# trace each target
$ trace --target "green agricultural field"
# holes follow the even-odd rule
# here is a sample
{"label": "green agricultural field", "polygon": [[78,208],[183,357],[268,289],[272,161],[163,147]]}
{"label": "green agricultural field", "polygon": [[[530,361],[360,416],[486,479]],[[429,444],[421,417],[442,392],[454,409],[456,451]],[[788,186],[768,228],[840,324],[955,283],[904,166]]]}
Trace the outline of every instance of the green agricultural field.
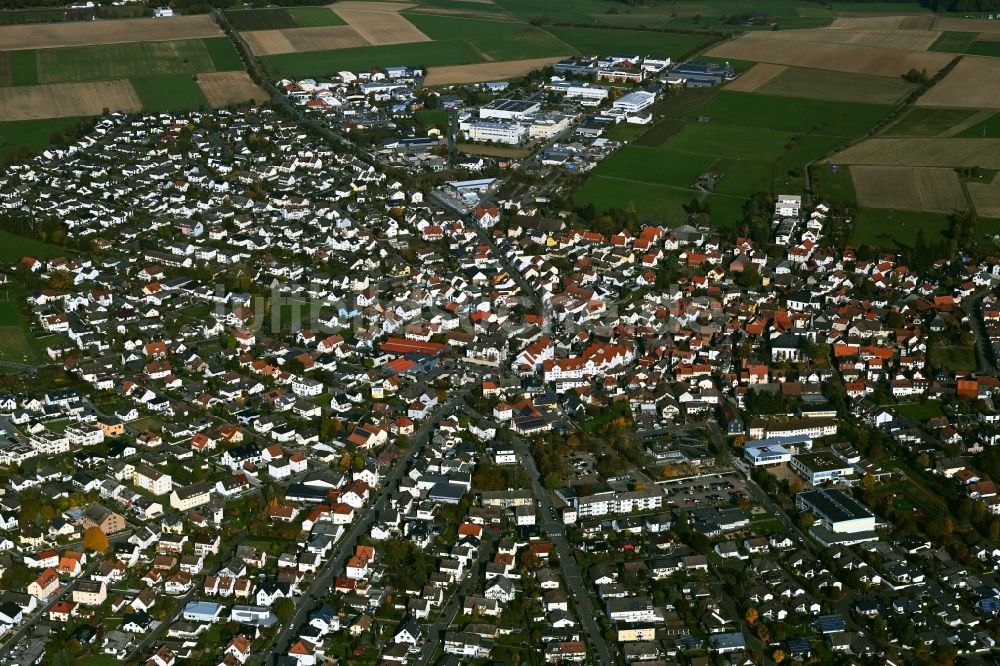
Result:
{"label": "green agricultural field", "polygon": [[300,27],[290,12],[283,8],[264,8],[262,9],[236,10],[226,10],[225,15],[231,26],[238,31],[247,31],[291,28]]}
{"label": "green agricultural field", "polygon": [[39,82],[37,62],[35,55],[35,51],[31,50],[10,51],[8,54],[10,73],[10,81],[12,85],[35,85]]}
{"label": "green agricultural field", "polygon": [[300,27],[321,27],[341,25],[346,25],[345,21],[328,7],[294,7],[286,9]]}
{"label": "green agricultural field", "polygon": [[719,123],[734,126],[849,137],[863,134],[890,111],[888,107],[880,105],[825,101],[737,92],[721,91],[718,95],[689,113],[688,119],[692,121],[704,116],[711,119],[711,124]]}
{"label": "green agricultural field", "polygon": [[170,75],[151,76],[131,79],[132,84],[145,110],[153,112],[203,108],[208,108],[208,102],[197,83],[190,74],[174,74]]}
{"label": "green agricultural field", "polygon": [[1000,57],[1000,42],[984,41],[976,41],[969,46],[966,53],[973,55],[995,57]]}
{"label": "green agricultural field", "polygon": [[978,112],[974,110],[918,107],[911,107],[906,113],[881,133],[886,136],[918,136],[927,137],[936,136],[956,125],[966,121]]}
{"label": "green agricultural field", "polygon": [[230,71],[238,71],[244,69],[244,64],[237,51],[232,41],[227,37],[214,37],[212,38],[205,38],[201,40],[207,49],[215,71],[219,72]]}
{"label": "green agricultural field", "polygon": [[214,71],[215,67],[209,49],[202,39],[129,43],[66,48],[40,49],[36,51],[39,83],[50,83],[110,80],[149,76],[185,74]]}
{"label": "green agricultural field", "polygon": [[869,245],[900,249],[913,247],[918,231],[922,230],[928,243],[937,243],[944,239],[944,234],[950,225],[946,216],[941,214],[907,211],[897,211],[885,209],[860,209],[855,220],[850,242],[855,245]]}
{"label": "green agricultural field", "polygon": [[437,43],[456,43],[466,45],[479,54],[482,61],[527,59],[571,54],[574,50],[543,30],[521,22],[412,13],[407,13],[406,19]]}
{"label": "green agricultural field", "polygon": [[0,11],[0,25],[10,25],[36,23],[51,22],[60,22],[66,19],[66,10],[62,8],[42,8],[40,9],[4,10]]}
{"label": "green agricultural field", "polygon": [[956,136],[962,138],[1000,138],[1000,113],[995,113],[980,122],[958,133]]}
{"label": "green agricultural field", "polygon": [[666,117],[650,127],[636,139],[636,145],[640,145],[650,147],[658,147],[685,127],[685,123],[679,119]]}
{"label": "green agricultural field", "polygon": [[[81,120],[72,118],[56,118],[50,119],[0,122],[0,160],[5,161],[23,150],[30,154],[40,152],[51,145],[50,139],[56,134],[62,134]],[[7,244],[0,242],[0,260],[8,264],[2,253]]]}
{"label": "green agricultural field", "polygon": [[776,159],[784,153],[792,137],[791,133],[760,129],[749,131],[745,128],[711,124],[689,124],[667,143],[663,148],[672,148],[681,152],[749,160]]}
{"label": "green agricultural field", "polygon": [[951,53],[965,53],[977,38],[977,33],[965,32],[943,32],[934,43],[930,46],[928,50],[933,51]]}
{"label": "green agricultural field", "polygon": [[700,35],[633,30],[618,30],[603,28],[580,28],[552,27],[547,31],[582,54],[591,55],[611,55],[617,53],[626,53],[678,59],[702,48],[715,41],[712,37]]}
{"label": "green agricultural field", "polygon": [[751,194],[762,191],[770,191],[772,187],[772,174],[774,167],[774,162],[769,162],[746,160],[721,160],[712,168],[723,175],[713,191],[714,193],[746,197]]}
{"label": "green agricultural field", "polygon": [[686,220],[687,216],[683,208],[698,196],[689,190],[648,183],[630,182],[626,184],[617,179],[592,176],[576,194],[573,200],[578,207],[592,204],[597,211],[604,211],[613,208],[625,209],[630,202],[635,204],[641,218],[660,223],[677,224]]}
{"label": "green agricultural field", "polygon": [[483,58],[470,44],[460,41],[442,42],[421,42],[405,44],[363,47],[344,49],[286,54],[262,57],[261,61],[274,76],[295,78],[330,75],[342,70],[365,71],[403,63],[423,67],[483,63]]}
{"label": "green agricultural field", "polygon": [[849,167],[835,165],[821,164],[814,167],[812,173],[811,185],[819,198],[839,205],[852,207],[856,205],[857,197]]}
{"label": "green agricultural field", "polygon": [[614,141],[625,141],[630,142],[646,133],[651,128],[647,125],[643,125],[625,122],[619,122],[605,132],[604,137]]}
{"label": "green agricultural field", "polygon": [[629,145],[616,151],[594,169],[593,174],[607,178],[614,178],[627,182],[641,182],[666,185],[682,188],[691,188],[701,174],[709,169],[715,160],[710,155],[688,154],[666,149],[651,148]]}
{"label": "green agricultural field", "polygon": [[877,104],[894,104],[915,89],[916,85],[899,78],[893,78],[872,75],[793,67],[789,67],[773,79],[754,91],[757,94],[775,95],[789,97],[795,97],[842,102],[857,102]]}

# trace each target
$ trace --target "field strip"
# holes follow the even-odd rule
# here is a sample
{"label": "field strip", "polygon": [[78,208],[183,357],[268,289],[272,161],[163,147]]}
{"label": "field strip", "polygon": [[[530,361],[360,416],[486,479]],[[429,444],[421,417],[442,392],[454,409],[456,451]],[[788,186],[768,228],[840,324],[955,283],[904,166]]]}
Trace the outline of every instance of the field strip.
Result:
{"label": "field strip", "polygon": [[949,128],[937,135],[940,137],[952,137],[973,126],[985,120],[995,113],[991,110],[982,110],[977,112],[968,118]]}
{"label": "field strip", "polygon": [[105,108],[115,111],[138,112],[143,107],[129,80],[80,83],[67,83],[0,88],[0,118],[7,120],[26,120],[59,117],[100,116]]}
{"label": "field strip", "polygon": [[268,99],[268,94],[251,80],[247,72],[243,71],[237,72],[228,72],[206,73],[198,75],[198,84],[211,106],[215,108],[236,104],[250,100],[254,100],[259,105]]}
{"label": "field strip", "polygon": [[20,25],[0,27],[0,51],[26,49],[152,41],[160,41],[219,36],[224,34],[208,15],[193,16],[183,16],[166,19],[130,19],[64,23]]}
{"label": "field strip", "polygon": [[346,0],[328,5],[331,9],[359,10],[375,12],[396,13],[419,6],[413,3],[397,2],[385,2],[358,0]]}
{"label": "field strip", "polygon": [[940,31],[914,30],[869,30],[829,29],[823,28],[810,30],[790,30],[775,32],[756,33],[755,39],[771,39],[781,41],[795,41],[877,47],[881,48],[918,51],[926,51],[940,36]]}
{"label": "field strip", "polygon": [[755,37],[760,34],[777,35],[781,33],[749,33],[737,39],[717,45],[706,54],[711,57],[725,58],[837,71],[898,77],[912,69],[925,70],[932,76],[952,60],[953,55],[949,54],[832,43],[825,43],[784,40],[774,37]]}
{"label": "field strip", "polygon": [[352,28],[363,38],[373,45],[382,45],[431,41],[429,37],[398,13],[382,11],[344,9],[342,5],[334,5],[334,11]]}
{"label": "field strip", "polygon": [[854,145],[824,160],[824,163],[843,165],[910,166],[945,167],[976,166],[992,169],[1000,169],[1000,139],[928,138],[873,138]]}
{"label": "field strip", "polygon": [[979,108],[1000,109],[1000,59],[988,57],[963,56],[960,62],[941,80],[916,101],[916,106],[963,108]]}
{"label": "field strip", "polygon": [[725,86],[727,90],[743,92],[754,92],[763,85],[769,82],[784,72],[788,67],[784,65],[778,65],[766,63],[758,63],[736,79]]}
{"label": "field strip", "polygon": [[243,32],[243,36],[247,41],[255,55],[264,56],[303,52],[351,48],[371,45],[368,41],[349,25],[296,28]]}
{"label": "field strip", "polygon": [[430,67],[423,85],[436,85],[470,83],[506,79],[519,77],[537,69],[543,68],[567,57],[566,55],[520,60],[502,61],[476,64],[436,67]]}
{"label": "field strip", "polygon": [[933,24],[933,29],[943,31],[966,32],[996,33],[1000,33],[1000,21],[996,20],[984,20],[942,17],[938,17]]}
{"label": "field strip", "polygon": [[847,17],[846,15],[835,19],[828,28],[833,29],[862,30],[930,30],[934,19],[934,16],[911,16],[907,15],[889,16],[868,15]]}

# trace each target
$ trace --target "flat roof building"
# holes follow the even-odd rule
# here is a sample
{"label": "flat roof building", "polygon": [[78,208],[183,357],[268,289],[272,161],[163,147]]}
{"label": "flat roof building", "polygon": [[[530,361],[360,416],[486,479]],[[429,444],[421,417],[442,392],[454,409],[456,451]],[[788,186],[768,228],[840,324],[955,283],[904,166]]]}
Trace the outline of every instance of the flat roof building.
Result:
{"label": "flat roof building", "polygon": [[612,106],[616,108],[631,114],[637,113],[651,106],[655,101],[656,97],[655,93],[643,91],[636,91],[625,95],[614,102]]}
{"label": "flat roof building", "polygon": [[513,120],[522,120],[526,119],[540,111],[541,107],[539,102],[523,100],[505,99],[498,99],[492,101],[479,109],[479,118],[484,119]]}
{"label": "flat roof building", "polygon": [[835,481],[847,476],[853,476],[855,472],[854,467],[846,462],[829,450],[804,453],[792,456],[789,464],[809,483],[815,486],[826,482]]}
{"label": "flat roof building", "polygon": [[818,489],[800,492],[796,497],[796,505],[800,510],[812,513],[818,519],[810,531],[817,540],[828,546],[836,544],[849,545],[878,539],[876,532],[876,519],[871,510],[849,495],[838,489]]}

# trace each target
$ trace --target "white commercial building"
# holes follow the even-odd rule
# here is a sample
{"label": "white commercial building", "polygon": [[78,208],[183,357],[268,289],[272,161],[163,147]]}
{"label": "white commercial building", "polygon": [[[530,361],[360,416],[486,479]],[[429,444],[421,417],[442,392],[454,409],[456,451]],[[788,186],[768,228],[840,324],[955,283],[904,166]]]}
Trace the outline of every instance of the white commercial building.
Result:
{"label": "white commercial building", "polygon": [[486,142],[491,141],[499,143],[514,145],[522,142],[528,136],[528,128],[522,124],[484,121],[470,123],[462,128],[468,140],[480,142]]}
{"label": "white commercial building", "polygon": [[539,112],[541,108],[540,102],[522,100],[504,99],[497,99],[484,106],[479,109],[479,118],[484,119],[511,120],[524,120]]}
{"label": "white commercial building", "polygon": [[616,108],[631,114],[637,113],[651,106],[655,102],[656,96],[654,93],[643,91],[637,91],[625,95],[614,102],[612,106]]}
{"label": "white commercial building", "polygon": [[814,537],[825,545],[841,544],[845,546],[878,539],[875,529],[877,520],[871,510],[849,495],[838,489],[819,489],[801,492],[796,495],[796,504],[799,510],[810,512],[817,521],[810,530]]}
{"label": "white commercial building", "polygon": [[609,95],[608,89],[602,87],[585,84],[576,84],[565,81],[555,81],[545,86],[546,91],[564,94],[567,98],[571,98],[589,100],[600,102],[606,100]]}

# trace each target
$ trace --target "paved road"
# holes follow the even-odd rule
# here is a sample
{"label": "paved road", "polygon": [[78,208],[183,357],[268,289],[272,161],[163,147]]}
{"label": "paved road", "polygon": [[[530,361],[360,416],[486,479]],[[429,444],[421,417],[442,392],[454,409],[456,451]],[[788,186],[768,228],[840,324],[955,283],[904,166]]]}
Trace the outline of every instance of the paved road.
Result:
{"label": "paved road", "polygon": [[184,607],[191,598],[200,594],[204,585],[204,581],[207,577],[215,574],[223,565],[227,564],[235,554],[238,548],[246,542],[248,536],[244,534],[237,539],[228,552],[220,557],[217,563],[212,569],[201,574],[192,580],[193,584],[190,591],[180,596],[172,597],[176,602],[175,608],[169,617],[161,622],[140,641],[126,658],[121,661],[126,663],[135,659],[140,655],[144,654],[153,646],[155,642],[182,614]]}
{"label": "paved road", "polygon": [[426,666],[443,640],[444,635],[462,608],[462,603],[473,583],[484,578],[485,572],[485,566],[492,558],[495,543],[493,533],[489,530],[484,530],[484,538],[474,564],[470,566],[465,577],[442,608],[435,622],[427,629],[425,634],[428,639],[415,662],[417,666]]}
{"label": "paved road", "polygon": [[348,559],[352,555],[360,537],[367,534],[378,516],[386,506],[390,494],[395,491],[401,478],[429,440],[434,424],[440,420],[451,416],[471,392],[471,386],[455,393],[429,416],[414,434],[410,450],[400,458],[385,480],[374,502],[364,510],[362,517],[355,521],[335,548],[330,558],[317,573],[306,593],[299,598],[295,616],[285,626],[266,651],[266,659],[270,660],[286,653],[298,627],[306,621],[308,614],[313,608],[313,597],[324,597],[329,593],[332,581],[336,574],[344,568]]}
{"label": "paved road", "polygon": [[996,375],[998,371],[997,360],[992,342],[988,337],[982,313],[982,300],[991,290],[983,289],[963,300],[961,307],[970,317],[970,326],[976,337],[976,350],[980,372]]}
{"label": "paved road", "polygon": [[[555,511],[547,493],[540,482],[541,476],[527,443],[516,435],[512,435],[511,440],[520,462],[531,478],[533,496],[537,501],[541,518],[540,527],[552,542],[559,557],[561,572],[572,597],[576,603],[576,612],[579,617],[587,639],[593,650],[598,661],[605,666],[610,666],[614,661],[596,619],[600,610],[595,608],[589,593],[589,587],[584,579],[573,550],[566,535],[566,527],[562,520],[554,517]],[[465,406],[466,411],[477,418],[484,418],[481,414],[470,406]]]}

